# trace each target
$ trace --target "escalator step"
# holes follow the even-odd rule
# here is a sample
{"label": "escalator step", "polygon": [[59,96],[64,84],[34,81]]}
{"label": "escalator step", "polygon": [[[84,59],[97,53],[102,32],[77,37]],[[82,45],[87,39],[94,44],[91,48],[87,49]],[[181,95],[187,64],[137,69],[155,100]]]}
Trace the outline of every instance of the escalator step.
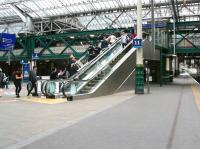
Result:
{"label": "escalator step", "polygon": [[96,83],[90,83],[86,85],[93,87],[95,84]]}
{"label": "escalator step", "polygon": [[90,91],[88,90],[83,90],[79,91],[79,93],[84,94],[84,93],[88,93]]}

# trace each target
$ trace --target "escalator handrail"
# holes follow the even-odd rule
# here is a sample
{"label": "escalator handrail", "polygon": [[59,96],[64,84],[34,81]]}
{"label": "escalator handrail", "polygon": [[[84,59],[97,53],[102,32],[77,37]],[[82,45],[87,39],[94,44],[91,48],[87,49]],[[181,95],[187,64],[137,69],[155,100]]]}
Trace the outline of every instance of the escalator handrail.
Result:
{"label": "escalator handrail", "polygon": [[[87,85],[87,81],[88,82],[94,79],[99,73],[100,71],[101,73],[102,69],[99,69],[92,78],[85,80],[74,80],[72,79],[67,81],[65,85],[66,87],[69,83],[70,85],[73,81],[75,83],[78,82],[86,82]],[[130,41],[123,49],[122,51],[126,50],[132,43],[132,41]],[[109,60],[108,62],[106,62],[103,68],[107,67],[110,62]],[[66,96],[64,90],[63,91],[63,95]]]}
{"label": "escalator handrail", "polygon": [[[99,73],[100,72],[103,70],[101,68],[92,78],[85,80],[81,79],[83,80],[74,80],[72,79],[66,82],[65,85],[66,86],[70,85],[73,81],[74,83],[79,82],[88,82],[94,79]],[[125,49],[129,48],[129,46],[131,46],[132,43],[132,41],[130,41],[123,49],[122,51],[127,50]],[[62,92],[65,98],[66,97],[68,96],[65,91],[63,86]],[[111,61],[107,62],[103,68],[107,67],[110,62]],[[130,47],[130,49],[132,48]]]}
{"label": "escalator handrail", "polygon": [[100,59],[112,49],[121,41],[121,37],[117,39],[111,46],[106,48],[103,52],[103,53],[100,54],[96,57],[85,67],[80,68],[80,69],[77,73],[66,80],[64,79],[60,80],[60,79],[53,80],[49,80],[48,79],[47,84],[50,82],[62,82],[66,84],[67,84],[74,81],[76,82],[75,79],[79,77],[78,76],[85,72],[86,71],[92,66],[96,64],[96,62]]}
{"label": "escalator handrail", "polygon": [[112,49],[116,46],[116,44],[120,42],[121,41],[121,37],[119,38],[109,47],[107,47],[107,49],[102,52],[104,53],[102,53],[97,56],[87,65],[85,66],[87,67],[82,67],[77,73],[69,78],[70,80],[74,78],[75,78],[80,75],[87,70],[92,66],[100,59]]}
{"label": "escalator handrail", "polygon": [[[85,82],[93,80],[99,73],[100,72],[103,70],[101,69],[97,71],[95,75],[91,78],[86,80],[82,79],[78,80],[69,80],[69,82],[72,81],[72,82],[75,81],[76,82],[77,81],[81,81]],[[122,51],[126,50],[126,48],[128,48],[132,43],[132,41],[130,41],[123,49]],[[108,67],[108,64],[111,62],[109,61],[107,62],[106,62],[104,67],[103,67],[104,69],[107,65]]]}

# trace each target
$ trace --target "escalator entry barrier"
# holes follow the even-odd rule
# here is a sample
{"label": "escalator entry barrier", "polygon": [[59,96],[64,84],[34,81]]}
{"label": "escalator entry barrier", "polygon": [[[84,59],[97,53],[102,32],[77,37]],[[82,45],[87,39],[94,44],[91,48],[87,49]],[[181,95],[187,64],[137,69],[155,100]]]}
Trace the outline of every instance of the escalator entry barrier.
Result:
{"label": "escalator entry barrier", "polygon": [[39,81],[37,83],[37,93],[41,93],[41,87],[42,83],[43,82]]}
{"label": "escalator entry barrier", "polygon": [[70,86],[70,91],[71,95],[75,95],[76,93],[76,86],[73,82]]}

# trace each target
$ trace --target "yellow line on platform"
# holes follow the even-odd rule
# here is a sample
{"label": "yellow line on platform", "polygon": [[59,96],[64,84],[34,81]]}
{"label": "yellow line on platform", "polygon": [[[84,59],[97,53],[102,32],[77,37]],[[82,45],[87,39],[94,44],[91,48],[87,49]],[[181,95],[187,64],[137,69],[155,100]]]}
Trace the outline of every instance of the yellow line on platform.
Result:
{"label": "yellow line on platform", "polygon": [[196,104],[199,111],[200,111],[200,92],[198,88],[196,87],[198,86],[193,85],[192,88],[193,94],[195,98]]}
{"label": "yellow line on platform", "polygon": [[20,98],[25,101],[40,103],[47,104],[55,104],[67,102],[67,100],[62,98],[55,99],[45,98],[31,97],[28,97],[24,98]]}

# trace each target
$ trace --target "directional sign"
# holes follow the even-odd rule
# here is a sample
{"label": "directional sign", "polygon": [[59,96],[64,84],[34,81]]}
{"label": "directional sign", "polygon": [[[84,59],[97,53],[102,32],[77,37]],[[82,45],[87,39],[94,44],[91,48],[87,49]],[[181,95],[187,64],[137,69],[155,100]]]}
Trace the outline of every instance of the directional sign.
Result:
{"label": "directional sign", "polygon": [[28,80],[29,79],[29,75],[30,67],[29,63],[23,63],[23,78],[24,80]]}
{"label": "directional sign", "polygon": [[15,46],[16,40],[16,35],[14,34],[0,33],[0,51],[7,51],[11,49],[11,48]]}
{"label": "directional sign", "polygon": [[142,46],[142,39],[133,39],[133,47],[136,48],[141,48]]}
{"label": "directional sign", "polygon": [[32,56],[33,61],[34,60],[38,60],[40,57],[40,53],[33,53]]}

